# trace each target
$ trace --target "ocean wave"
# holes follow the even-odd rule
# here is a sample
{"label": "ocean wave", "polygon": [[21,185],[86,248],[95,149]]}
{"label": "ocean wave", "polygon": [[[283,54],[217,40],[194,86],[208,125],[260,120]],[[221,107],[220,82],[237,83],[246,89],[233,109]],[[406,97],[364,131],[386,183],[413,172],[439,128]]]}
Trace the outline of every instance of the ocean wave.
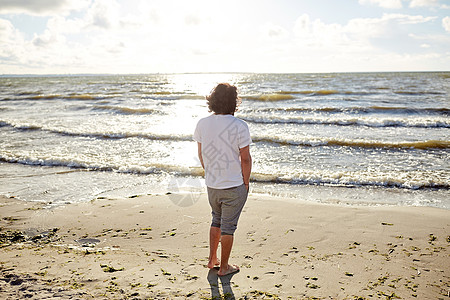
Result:
{"label": "ocean wave", "polygon": [[431,91],[394,91],[395,94],[402,95],[418,96],[429,95],[443,95],[447,94],[445,92]]}
{"label": "ocean wave", "polygon": [[41,95],[30,96],[32,97],[28,97],[25,99],[34,100],[51,100],[56,99],[64,97],[63,96],[59,94],[53,94],[43,95],[39,94]]}
{"label": "ocean wave", "polygon": [[433,114],[446,115],[446,116],[450,114],[450,109],[446,108],[418,108],[396,107],[390,107],[376,106],[372,106],[367,108],[365,112],[385,112],[383,111],[391,112],[411,114]]}
{"label": "ocean wave", "polygon": [[289,108],[274,107],[258,108],[254,109],[250,108],[241,110],[244,112],[296,112],[314,113],[316,112],[323,113],[351,113],[356,114],[360,113],[364,114],[371,113],[393,113],[410,115],[411,114],[419,115],[424,114],[428,115],[432,114],[448,116],[450,115],[450,109],[446,108],[417,108],[397,107],[375,106],[371,106],[367,107],[287,107]]}
{"label": "ocean wave", "polygon": [[39,95],[43,93],[40,90],[39,92],[35,91],[24,91],[16,93],[16,95],[20,96],[24,96]]}
{"label": "ocean wave", "polygon": [[192,135],[169,135],[158,134],[144,133],[122,132],[82,132],[59,130],[51,129],[40,126],[29,124],[12,124],[4,121],[0,121],[0,127],[10,127],[22,131],[37,131],[37,130],[50,133],[64,136],[83,137],[103,139],[117,139],[136,138],[140,138],[152,140],[179,141],[192,141]]}
{"label": "ocean wave", "polygon": [[423,128],[450,128],[450,122],[442,120],[419,120],[407,119],[403,120],[387,119],[374,119],[370,120],[357,118],[345,118],[337,119],[304,117],[276,117],[278,118],[270,117],[254,117],[243,115],[238,115],[241,119],[251,123],[270,124],[288,124],[311,125],[322,125],[345,126],[362,126],[378,128],[379,127],[400,127]]}
{"label": "ocean wave", "polygon": [[247,100],[262,101],[280,101],[294,99],[294,96],[287,94],[277,93],[273,93],[275,94],[266,94],[254,96],[242,96],[242,98]]}
{"label": "ocean wave", "polygon": [[173,92],[169,91],[155,91],[151,93],[153,93],[159,95],[170,95],[174,94]]}
{"label": "ocean wave", "polygon": [[180,94],[178,97],[178,99],[193,100],[205,100],[205,96],[200,95],[196,94]]}
{"label": "ocean wave", "polygon": [[348,91],[328,90],[304,90],[300,91],[280,91],[281,94],[288,94],[293,95],[297,94],[313,96],[318,96],[337,95],[361,95],[359,96],[366,95],[370,95],[374,94],[373,92],[353,91]]}
{"label": "ocean wave", "polygon": [[[420,174],[416,179],[392,173],[380,174],[366,174],[359,172],[317,172],[312,170],[308,171],[306,170],[300,174],[291,175],[277,174],[268,174],[253,172],[250,178],[251,182],[270,183],[277,183],[297,185],[320,185],[343,186],[359,187],[365,186],[410,189],[414,190],[421,189],[442,189],[446,190],[450,189],[450,185],[443,179],[432,180],[427,174]],[[114,172],[118,173],[146,175],[153,174],[170,174],[184,176],[193,176],[197,177],[204,176],[204,170],[200,167],[179,166],[160,163],[147,164],[144,166],[135,165],[131,166],[109,165],[98,165],[86,163],[87,162],[59,159],[49,159],[26,157],[12,157],[0,155],[0,162],[9,163],[14,163],[33,166],[62,167],[91,171]]]}
{"label": "ocean wave", "polygon": [[[253,142],[272,143],[289,146],[302,146],[311,147],[328,146],[347,147],[370,148],[408,149],[419,149],[423,150],[432,149],[450,149],[450,141],[435,140],[408,142],[390,142],[378,141],[356,140],[323,139],[301,140],[295,140],[283,139],[276,137],[252,136]],[[64,136],[83,137],[101,139],[115,139],[138,138],[160,141],[192,141],[192,135],[180,135],[124,132],[82,132],[52,129],[46,128],[32,124],[12,124],[4,121],[0,121],[0,127],[10,127],[22,131],[41,131]]]}
{"label": "ocean wave", "polygon": [[14,95],[14,97],[6,97],[1,99],[1,101],[9,101],[32,100],[53,100],[57,99],[58,100],[95,100],[109,98],[114,97],[106,94],[73,94],[69,95],[57,94],[45,94],[34,92],[21,92]]}
{"label": "ocean wave", "polygon": [[203,176],[205,171],[200,167],[186,167],[160,163],[154,163],[152,164],[127,166],[119,165],[100,165],[92,164],[80,161],[76,161],[72,160],[29,157],[22,157],[4,156],[0,155],[0,162],[9,163],[16,163],[25,165],[36,166],[59,167],[65,167],[77,169],[84,169],[90,171],[95,171],[112,172],[132,174],[149,174],[170,173],[185,176]]}
{"label": "ocean wave", "polygon": [[153,115],[156,114],[160,114],[158,115],[164,114],[162,111],[154,109],[144,108],[133,108],[116,106],[104,105],[95,105],[93,108],[97,110],[104,110],[111,111],[123,114],[149,114]]}
{"label": "ocean wave", "polygon": [[31,131],[36,130],[40,130],[43,128],[41,127],[36,125],[28,124],[12,124],[4,121],[0,121],[0,127],[11,127],[18,130],[22,130],[24,131],[29,130]]}
{"label": "ocean wave", "polygon": [[[295,97],[292,95],[301,95],[314,97],[315,96],[328,96],[332,95],[355,96],[367,96],[380,94],[375,91],[352,91],[330,90],[324,89],[322,90],[298,90],[300,91],[292,90],[283,90],[276,92],[267,94],[255,95],[245,95],[241,98],[249,100],[270,101],[277,101],[294,99]],[[393,94],[404,95],[418,96],[429,95],[441,95],[446,94],[445,92],[425,91],[394,91]],[[378,90],[382,90],[384,88],[378,88]]]}
{"label": "ocean wave", "polygon": [[52,133],[66,136],[83,137],[103,139],[118,139],[135,138],[139,138],[152,140],[159,141],[192,141],[192,135],[164,135],[158,134],[132,133],[128,132],[122,133],[118,132],[118,133],[113,132],[109,133],[102,132],[100,133],[89,133],[71,132],[65,131],[47,130]]}
{"label": "ocean wave", "polygon": [[437,189],[450,190],[450,184],[443,182],[430,180],[427,176],[423,176],[423,179],[412,180],[407,178],[403,178],[397,174],[380,174],[377,176],[366,176],[362,174],[336,173],[322,174],[311,172],[305,172],[305,174],[300,174],[291,176],[259,173],[252,172],[250,180],[254,182],[271,183],[280,183],[296,185],[325,185],[351,187],[360,187],[364,186],[408,189],[412,190],[429,189]]}
{"label": "ocean wave", "polygon": [[200,95],[193,93],[187,93],[178,91],[150,90],[131,90],[131,92],[133,92],[137,94],[142,94],[143,99],[144,98],[153,99],[191,99],[196,100],[201,99],[205,99],[205,95]]}
{"label": "ocean wave", "polygon": [[75,94],[69,95],[51,94],[45,95],[39,94],[41,95],[30,96],[32,97],[27,97],[27,99],[34,100],[51,100],[56,99],[75,100],[91,100],[103,98],[103,97],[98,95],[84,94]]}
{"label": "ocean wave", "polygon": [[427,141],[407,142],[389,142],[377,141],[355,140],[345,140],[331,139],[325,140],[321,139],[315,140],[305,140],[301,141],[289,140],[271,137],[252,137],[253,142],[275,143],[276,144],[292,146],[304,146],[308,147],[327,146],[352,147],[365,148],[377,148],[400,149],[419,149],[423,150],[434,149],[450,149],[450,141],[431,140]]}
{"label": "ocean wave", "polygon": [[151,90],[152,89],[147,90],[135,89],[130,90],[131,93],[133,93],[147,95],[176,95],[179,93],[171,91]]}
{"label": "ocean wave", "polygon": [[328,95],[339,94],[340,92],[336,90],[306,90],[302,91],[282,91],[279,93],[286,94],[296,94],[313,95]]}

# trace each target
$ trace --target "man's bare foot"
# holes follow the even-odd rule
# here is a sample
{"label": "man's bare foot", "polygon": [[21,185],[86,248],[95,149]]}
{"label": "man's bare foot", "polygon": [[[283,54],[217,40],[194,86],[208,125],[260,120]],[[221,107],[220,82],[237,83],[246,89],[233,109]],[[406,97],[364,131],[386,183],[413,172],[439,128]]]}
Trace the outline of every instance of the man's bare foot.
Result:
{"label": "man's bare foot", "polygon": [[218,259],[216,258],[217,259],[209,260],[207,267],[210,269],[211,269],[220,265],[220,263]]}
{"label": "man's bare foot", "polygon": [[239,267],[236,265],[228,265],[227,269],[224,270],[222,267],[218,272],[218,276],[224,276],[236,273],[240,271]]}

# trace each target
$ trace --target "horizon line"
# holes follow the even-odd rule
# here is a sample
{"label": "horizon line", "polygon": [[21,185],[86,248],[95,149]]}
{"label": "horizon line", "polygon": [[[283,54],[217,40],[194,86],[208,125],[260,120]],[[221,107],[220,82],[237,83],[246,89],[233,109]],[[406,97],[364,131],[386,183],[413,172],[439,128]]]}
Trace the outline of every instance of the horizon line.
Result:
{"label": "horizon line", "polygon": [[6,73],[0,74],[0,77],[14,77],[37,76],[35,77],[44,76],[103,76],[126,75],[172,75],[195,74],[346,74],[357,73],[361,74],[366,73],[446,73],[450,72],[450,70],[446,71],[419,71],[414,71],[340,71],[318,72],[260,72],[240,71],[232,72],[228,71],[222,72],[166,72],[132,73],[44,73],[40,74],[36,73]]}

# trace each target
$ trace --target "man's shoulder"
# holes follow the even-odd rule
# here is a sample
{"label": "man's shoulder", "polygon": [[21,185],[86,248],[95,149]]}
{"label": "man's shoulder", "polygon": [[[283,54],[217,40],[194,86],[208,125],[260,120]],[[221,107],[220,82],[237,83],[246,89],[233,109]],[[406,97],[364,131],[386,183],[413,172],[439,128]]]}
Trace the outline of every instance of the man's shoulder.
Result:
{"label": "man's shoulder", "polygon": [[209,121],[210,120],[211,120],[212,115],[209,116],[205,117],[204,117],[198,120],[197,124],[200,125],[203,123],[205,123]]}
{"label": "man's shoulder", "polygon": [[234,117],[238,122],[246,126],[247,126],[247,123],[243,120],[239,118],[235,117]]}
{"label": "man's shoulder", "polygon": [[248,128],[248,124],[243,120],[239,118],[235,117],[234,116],[235,121],[240,125],[238,126],[241,126],[245,128]]}

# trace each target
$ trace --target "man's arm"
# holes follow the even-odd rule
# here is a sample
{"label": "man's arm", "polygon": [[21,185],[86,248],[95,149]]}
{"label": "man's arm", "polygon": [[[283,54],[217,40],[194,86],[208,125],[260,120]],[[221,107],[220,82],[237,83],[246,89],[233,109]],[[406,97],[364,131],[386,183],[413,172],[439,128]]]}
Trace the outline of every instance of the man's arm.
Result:
{"label": "man's arm", "polygon": [[198,143],[198,157],[200,161],[203,168],[204,170],[204,163],[203,161],[201,148],[201,144],[200,142],[196,142]]}
{"label": "man's arm", "polygon": [[247,189],[247,192],[249,189],[249,181],[251,172],[252,164],[252,159],[250,153],[250,148],[251,147],[247,146],[240,149],[241,166],[244,183]]}

